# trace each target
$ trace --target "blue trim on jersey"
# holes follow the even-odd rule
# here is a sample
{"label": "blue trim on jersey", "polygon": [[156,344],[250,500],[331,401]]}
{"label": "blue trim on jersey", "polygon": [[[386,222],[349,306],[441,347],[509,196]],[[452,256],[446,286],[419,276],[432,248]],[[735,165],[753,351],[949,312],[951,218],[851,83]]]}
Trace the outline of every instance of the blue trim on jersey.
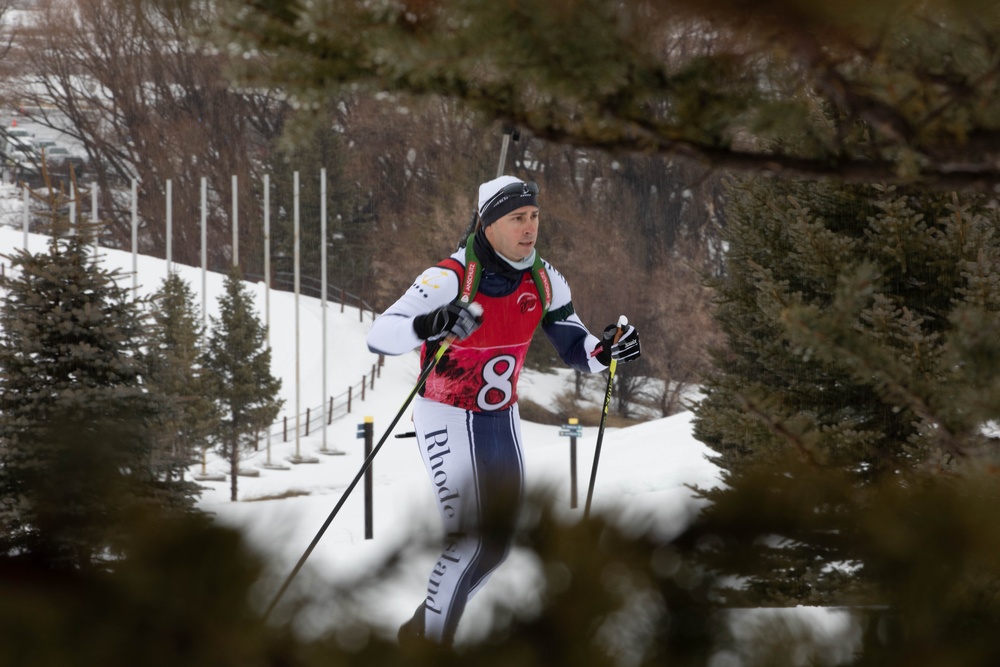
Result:
{"label": "blue trim on jersey", "polygon": [[564,320],[542,325],[543,330],[559,354],[564,363],[576,370],[583,372],[592,372],[589,363],[591,351],[586,348],[586,343],[589,332],[582,324],[569,320]]}

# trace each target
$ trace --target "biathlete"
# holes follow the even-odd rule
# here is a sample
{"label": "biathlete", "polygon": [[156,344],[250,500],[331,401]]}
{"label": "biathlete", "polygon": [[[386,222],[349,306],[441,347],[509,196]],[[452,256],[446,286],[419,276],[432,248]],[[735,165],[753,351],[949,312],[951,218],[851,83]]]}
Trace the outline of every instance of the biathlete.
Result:
{"label": "biathlete", "polygon": [[450,646],[467,603],[506,557],[510,549],[524,485],[524,468],[516,386],[533,334],[539,323],[567,366],[589,373],[605,370],[613,358],[625,363],[641,356],[636,328],[628,325],[615,344],[616,324],[604,329],[602,340],[590,333],[574,311],[570,288],[563,276],[539,256],[535,248],[539,225],[538,186],[510,176],[502,176],[479,186],[478,226],[463,248],[420,275],[400,298],[375,320],[367,339],[371,352],[396,356],[420,347],[422,368],[447,338],[451,342],[413,403],[413,419],[419,447],[431,482],[446,535],[443,550],[430,575],[425,599],[399,631],[401,641],[416,636]]}

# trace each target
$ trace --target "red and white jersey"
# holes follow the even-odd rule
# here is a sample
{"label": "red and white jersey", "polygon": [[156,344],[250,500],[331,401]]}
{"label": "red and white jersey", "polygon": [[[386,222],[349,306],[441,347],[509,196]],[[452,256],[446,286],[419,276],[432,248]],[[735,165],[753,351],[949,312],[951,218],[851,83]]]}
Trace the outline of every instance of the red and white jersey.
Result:
{"label": "red and white jersey", "polygon": [[[472,411],[491,411],[509,408],[517,399],[517,382],[535,329],[540,323],[563,360],[572,367],[587,372],[601,371],[606,367],[589,355],[599,341],[586,328],[573,311],[569,286],[563,276],[546,263],[545,267],[552,286],[552,302],[543,322],[543,306],[530,271],[525,271],[520,284],[512,293],[502,296],[491,296],[481,288],[474,298],[484,309],[483,323],[469,338],[454,341],[428,378],[422,394],[426,398]],[[425,270],[399,299],[375,320],[367,338],[368,347],[373,352],[392,355],[402,354],[424,344],[413,330],[413,319],[454,301],[460,292],[460,275],[445,266],[439,265]],[[465,265],[465,250],[457,252],[442,265],[455,265],[461,271]],[[427,350],[425,345],[421,352],[421,364],[425,363]]]}
{"label": "red and white jersey", "polygon": [[[502,297],[491,297],[478,292],[474,300],[483,307],[483,324],[469,338],[454,341],[438,363],[433,373],[428,377],[422,395],[426,398],[465,409],[477,411],[492,411],[510,407],[517,399],[516,387],[520,371],[524,363],[534,331],[541,321],[543,310],[536,285],[527,271],[520,285],[513,294]],[[421,362],[426,364],[429,347],[425,344],[422,349]]]}

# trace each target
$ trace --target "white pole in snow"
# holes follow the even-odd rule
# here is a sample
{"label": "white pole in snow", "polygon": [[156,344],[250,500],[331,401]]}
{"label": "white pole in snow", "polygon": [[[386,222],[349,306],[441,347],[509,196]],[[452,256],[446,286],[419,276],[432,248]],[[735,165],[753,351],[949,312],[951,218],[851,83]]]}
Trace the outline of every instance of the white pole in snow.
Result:
{"label": "white pole in snow", "polygon": [[69,186],[69,235],[76,235],[76,193],[74,184],[71,182]]}
{"label": "white pole in snow", "polygon": [[299,171],[294,171],[294,219],[293,223],[294,295],[295,319],[295,437],[296,459],[301,460],[300,447],[300,336],[299,306],[300,286],[300,204]]}
{"label": "white pole in snow", "polygon": [[138,280],[138,254],[137,250],[138,224],[137,197],[137,178],[131,178],[131,242],[132,264],[132,281],[133,299],[137,298]]}
{"label": "white pole in snow", "polygon": [[233,266],[239,266],[238,222],[238,177],[234,174],[232,177],[232,218],[233,230],[232,228],[233,239],[232,243],[233,247]]}
{"label": "white pole in snow", "polygon": [[[264,237],[264,264],[265,286],[265,313],[266,341],[269,348],[270,346],[271,337],[270,306],[271,271],[270,256],[270,219],[269,174],[265,174],[263,178],[263,185],[264,191],[263,195],[264,207],[263,215]],[[267,438],[270,439],[270,433]]]}
{"label": "white pole in snow", "polygon": [[204,329],[207,323],[207,181],[206,177],[201,177],[200,186],[200,212],[201,216],[200,223],[201,277],[201,296],[202,298],[201,307],[203,334],[204,336]]}
{"label": "white pole in snow", "polygon": [[[265,310],[266,344],[270,349],[271,341],[270,293],[271,288],[270,213],[270,184],[269,175],[265,174],[263,178],[263,202],[264,252]],[[276,470],[289,470],[288,466],[278,463],[273,463],[271,456],[271,429],[269,424],[266,428],[266,462],[259,467]]]}
{"label": "white pole in snow", "polygon": [[314,457],[302,457],[300,449],[301,425],[301,411],[300,407],[301,383],[300,306],[299,308],[301,285],[300,236],[300,189],[299,172],[295,170],[293,181],[293,217],[294,305],[295,315],[294,319],[295,339],[295,455],[288,459],[295,464],[307,463],[317,463],[318,459]]}
{"label": "white pole in snow", "polygon": [[166,259],[167,277],[169,277],[172,271],[172,180],[167,178],[166,183]]}
{"label": "white pole in snow", "polygon": [[[265,174],[263,178],[263,196],[264,202],[263,221],[264,243],[264,259],[265,303],[265,314],[266,344],[269,349],[271,342],[270,319],[270,228],[269,203],[269,175]],[[268,426],[266,436],[266,464],[271,467],[271,430]]]}
{"label": "white pole in snow", "polygon": [[322,400],[322,444],[320,449],[324,452],[328,452],[327,441],[327,425],[328,421],[327,408],[327,274],[327,185],[326,168],[321,168],[321,232],[320,236],[321,256],[321,338],[322,390],[321,394]]}
{"label": "white pole in snow", "polygon": [[23,202],[22,207],[22,212],[23,234],[24,235],[23,244],[24,251],[28,253],[29,247],[29,221],[30,217],[29,202],[29,191],[26,185],[22,189],[22,198]]}
{"label": "white pole in snow", "polygon": [[94,182],[91,187],[91,215],[90,222],[93,228],[94,259],[97,260],[99,256],[99,239],[100,231],[97,226],[98,220],[98,185]]}

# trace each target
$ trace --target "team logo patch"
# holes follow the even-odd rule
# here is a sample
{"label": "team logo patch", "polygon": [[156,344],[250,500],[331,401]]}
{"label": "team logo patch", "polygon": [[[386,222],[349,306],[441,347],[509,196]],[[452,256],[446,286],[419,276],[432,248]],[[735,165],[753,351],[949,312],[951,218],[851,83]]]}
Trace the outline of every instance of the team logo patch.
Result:
{"label": "team logo patch", "polygon": [[427,272],[421,276],[421,285],[434,289],[438,289],[441,287],[439,283],[441,279],[448,276],[448,272],[441,270],[443,271]]}
{"label": "team logo patch", "polygon": [[410,287],[427,298],[430,291],[440,289],[442,280],[448,276],[448,272],[442,270],[440,271],[428,271],[421,275],[419,279]]}
{"label": "team logo patch", "polygon": [[528,313],[536,309],[539,304],[539,300],[537,294],[527,292],[520,295],[517,300],[518,305],[522,314]]}
{"label": "team logo patch", "polygon": [[552,298],[552,287],[546,272],[543,271],[539,274],[541,279],[547,302],[551,304]]}
{"label": "team logo patch", "polygon": [[467,303],[470,301],[472,292],[475,285],[476,273],[478,266],[476,262],[470,262],[466,270],[461,301]]}

